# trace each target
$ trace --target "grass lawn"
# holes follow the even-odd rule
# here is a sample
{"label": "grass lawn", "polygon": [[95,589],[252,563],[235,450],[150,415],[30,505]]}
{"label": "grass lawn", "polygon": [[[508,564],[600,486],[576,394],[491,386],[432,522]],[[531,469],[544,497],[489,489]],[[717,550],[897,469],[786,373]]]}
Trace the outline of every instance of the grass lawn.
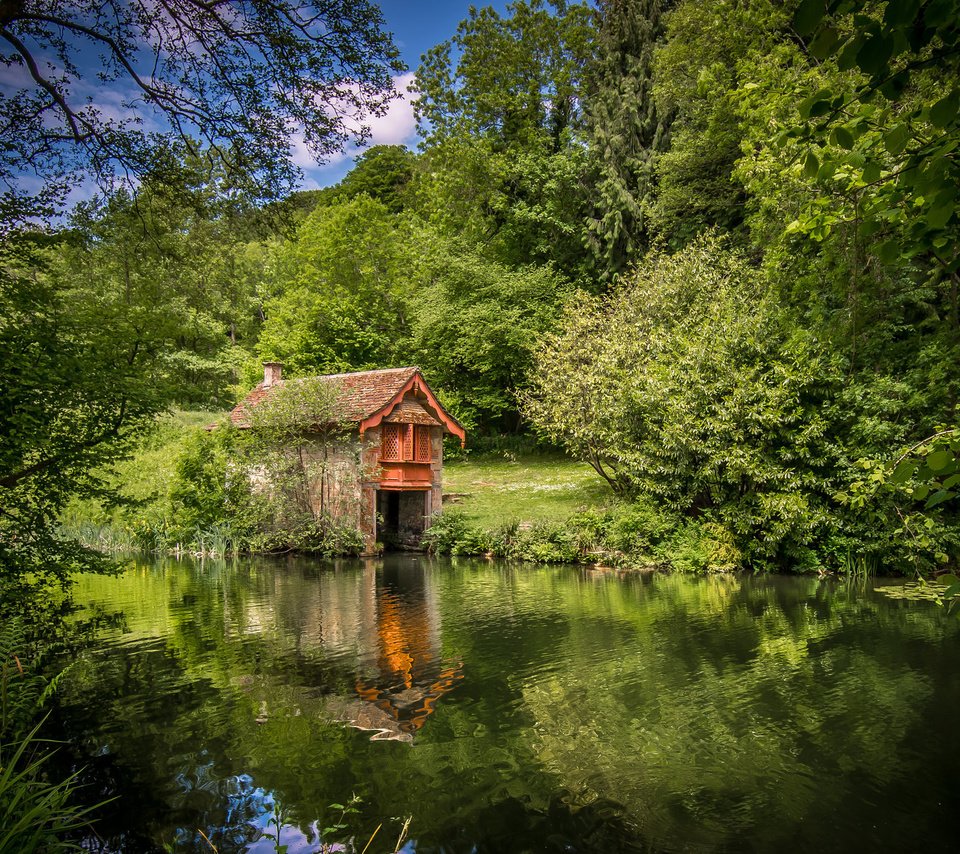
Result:
{"label": "grass lawn", "polygon": [[560,456],[527,456],[511,461],[494,457],[445,462],[443,476],[443,493],[461,497],[445,503],[443,507],[461,509],[473,522],[491,528],[507,520],[533,522],[544,520],[556,521],[588,507],[601,507],[614,502],[609,487],[589,465]]}

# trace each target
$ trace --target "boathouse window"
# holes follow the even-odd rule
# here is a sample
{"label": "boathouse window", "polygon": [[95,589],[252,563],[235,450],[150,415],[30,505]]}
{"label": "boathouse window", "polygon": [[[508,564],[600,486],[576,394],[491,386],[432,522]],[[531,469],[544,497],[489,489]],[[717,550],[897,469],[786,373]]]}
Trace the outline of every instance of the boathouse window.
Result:
{"label": "boathouse window", "polygon": [[382,424],[381,459],[385,461],[400,462],[431,462],[431,451],[429,427],[421,425],[403,424]]}
{"label": "boathouse window", "polygon": [[415,443],[415,460],[419,462],[430,462],[430,435],[429,428],[425,426],[417,425],[414,427]]}
{"label": "boathouse window", "polygon": [[402,459],[401,451],[402,445],[402,439],[401,432],[404,425],[394,424],[382,424],[382,448],[381,455],[382,459],[392,461],[398,461]]}

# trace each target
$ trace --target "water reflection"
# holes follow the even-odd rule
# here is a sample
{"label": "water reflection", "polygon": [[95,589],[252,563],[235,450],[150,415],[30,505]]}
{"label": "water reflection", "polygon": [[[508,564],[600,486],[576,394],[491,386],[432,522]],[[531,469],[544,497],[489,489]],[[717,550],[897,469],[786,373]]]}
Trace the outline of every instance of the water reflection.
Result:
{"label": "water reflection", "polygon": [[463,661],[444,664],[440,652],[441,627],[435,592],[427,583],[421,568],[415,564],[395,565],[385,568],[379,576],[368,566],[364,573],[364,592],[371,604],[364,608],[358,628],[359,638],[376,639],[376,651],[368,656],[363,672],[358,673],[354,686],[357,699],[330,698],[326,706],[334,717],[358,729],[375,732],[371,739],[411,742],[443,696],[452,691],[463,677]]}
{"label": "water reflection", "polygon": [[[137,564],[121,579],[86,578],[77,597],[90,607],[124,611],[126,623],[77,661],[63,690],[63,728],[82,749],[78,761],[96,792],[123,798],[104,812],[99,829],[110,851],[210,851],[204,836],[220,851],[269,850],[277,826],[288,850],[320,851],[322,830],[341,823],[324,841],[360,851],[381,822],[385,824],[370,851],[390,850],[404,816],[412,816],[410,851],[478,851],[951,850],[960,742],[953,716],[960,700],[957,626],[936,607],[802,578],[617,577],[571,569],[516,567],[469,561],[439,563],[399,556],[386,562],[322,564],[305,561]],[[341,822],[339,807],[355,792],[360,805]]]}

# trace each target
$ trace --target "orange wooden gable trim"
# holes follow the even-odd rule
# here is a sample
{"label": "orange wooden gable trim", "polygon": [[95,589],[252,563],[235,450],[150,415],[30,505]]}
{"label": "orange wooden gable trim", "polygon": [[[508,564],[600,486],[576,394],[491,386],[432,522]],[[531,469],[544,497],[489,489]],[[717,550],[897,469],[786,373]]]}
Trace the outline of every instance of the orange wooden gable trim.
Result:
{"label": "orange wooden gable trim", "polygon": [[361,437],[366,430],[377,426],[391,413],[409,391],[419,392],[423,394],[446,430],[459,438],[462,448],[465,444],[465,432],[463,428],[439,403],[418,371],[410,379],[383,408],[361,421],[359,427]]}

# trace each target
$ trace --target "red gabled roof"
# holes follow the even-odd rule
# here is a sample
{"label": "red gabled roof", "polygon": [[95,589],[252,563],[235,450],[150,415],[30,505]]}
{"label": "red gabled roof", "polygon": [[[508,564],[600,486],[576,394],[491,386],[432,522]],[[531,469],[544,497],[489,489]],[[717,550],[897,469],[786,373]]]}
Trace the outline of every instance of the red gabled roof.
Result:
{"label": "red gabled roof", "polygon": [[[401,403],[405,394],[411,390],[423,399],[428,411],[432,411],[446,430],[464,440],[463,428],[439,403],[423,379],[417,366],[328,375],[316,378],[336,385],[339,392],[338,421],[359,424],[361,431],[377,425]],[[230,412],[230,420],[237,428],[249,427],[248,411],[261,403],[277,387],[297,384],[297,379],[281,380],[269,386],[260,383]]]}

